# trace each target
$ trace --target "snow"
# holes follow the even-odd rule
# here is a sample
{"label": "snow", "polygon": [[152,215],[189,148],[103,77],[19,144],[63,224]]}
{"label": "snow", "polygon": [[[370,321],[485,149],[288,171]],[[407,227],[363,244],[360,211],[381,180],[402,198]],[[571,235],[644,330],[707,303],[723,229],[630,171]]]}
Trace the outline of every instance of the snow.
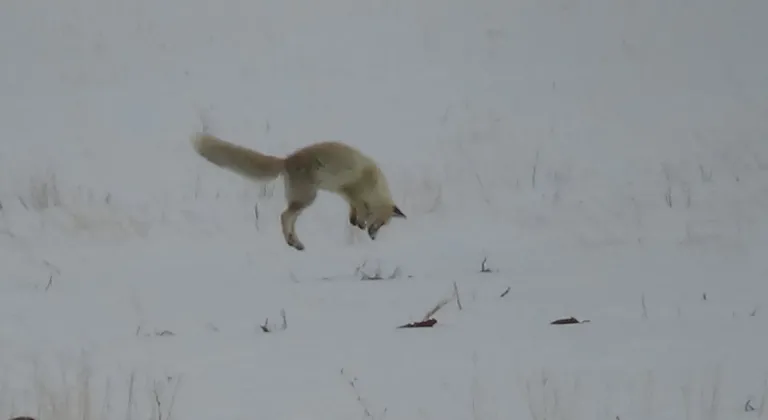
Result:
{"label": "snow", "polygon": [[[5,0],[0,18],[0,127],[0,416],[31,415],[41,420],[348,419],[768,419],[768,341],[765,336],[768,293],[768,56],[764,53],[766,1],[459,0],[279,1]],[[281,181],[258,185],[212,166],[194,154],[188,139],[204,122],[221,138],[279,155],[315,141],[331,139],[352,143],[380,162],[398,204],[408,217],[383,227],[375,242],[348,224],[344,201],[325,193],[300,218],[296,229],[307,249],[301,253],[284,244],[278,221],[284,205]],[[401,325],[417,321],[444,299],[433,328],[397,329]],[[576,325],[549,325],[552,320],[570,317],[591,321]]]}

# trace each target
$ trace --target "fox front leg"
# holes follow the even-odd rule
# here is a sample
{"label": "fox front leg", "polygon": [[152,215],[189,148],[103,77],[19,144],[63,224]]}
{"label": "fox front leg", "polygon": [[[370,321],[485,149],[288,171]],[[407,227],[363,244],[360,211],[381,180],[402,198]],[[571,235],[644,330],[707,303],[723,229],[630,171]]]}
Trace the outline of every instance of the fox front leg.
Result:
{"label": "fox front leg", "polygon": [[350,224],[357,227],[362,230],[365,230],[370,224],[371,212],[368,204],[363,201],[354,201],[350,200],[350,207],[349,220]]}
{"label": "fox front leg", "polygon": [[362,230],[365,230],[366,226],[365,220],[360,216],[354,206],[350,206],[349,215],[349,223],[352,225],[357,227]]}
{"label": "fox front leg", "polygon": [[378,232],[382,226],[383,226],[387,223],[386,222],[381,220],[377,220],[373,217],[371,221],[370,219],[367,224],[368,228],[367,229],[368,234],[371,239],[371,240],[375,240]]}

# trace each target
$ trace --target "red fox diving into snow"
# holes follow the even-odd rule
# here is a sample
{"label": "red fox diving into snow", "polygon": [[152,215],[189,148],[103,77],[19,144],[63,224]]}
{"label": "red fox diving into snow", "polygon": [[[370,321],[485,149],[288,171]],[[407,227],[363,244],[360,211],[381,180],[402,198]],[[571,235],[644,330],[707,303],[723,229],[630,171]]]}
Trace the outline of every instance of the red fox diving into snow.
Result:
{"label": "red fox diving into snow", "polygon": [[320,142],[299,149],[283,158],[264,154],[226,141],[207,133],[197,133],[192,138],[192,143],[197,153],[213,164],[255,181],[269,181],[283,175],[287,207],[281,214],[282,231],[287,244],[300,251],[305,248],[295,232],[295,224],[300,213],[313,203],[320,189],[342,196],[349,206],[349,223],[368,232],[371,239],[375,239],[380,228],[388,223],[392,217],[407,218],[393,201],[385,176],[374,160],[349,145],[338,142]]}

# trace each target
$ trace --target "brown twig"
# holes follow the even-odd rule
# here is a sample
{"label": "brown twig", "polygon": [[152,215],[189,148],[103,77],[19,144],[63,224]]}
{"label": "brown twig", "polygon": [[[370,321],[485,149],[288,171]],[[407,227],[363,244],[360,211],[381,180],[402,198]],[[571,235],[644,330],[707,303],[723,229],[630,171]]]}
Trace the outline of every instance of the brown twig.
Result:
{"label": "brown twig", "polygon": [[398,327],[396,327],[400,329],[405,328],[428,328],[434,326],[437,322],[433,317],[432,319],[428,319],[423,321],[405,324]]}
{"label": "brown twig", "polygon": [[570,318],[565,318],[556,320],[551,322],[550,324],[553,325],[562,325],[573,324],[588,323],[591,321],[587,320],[580,321],[573,317],[568,317]]}

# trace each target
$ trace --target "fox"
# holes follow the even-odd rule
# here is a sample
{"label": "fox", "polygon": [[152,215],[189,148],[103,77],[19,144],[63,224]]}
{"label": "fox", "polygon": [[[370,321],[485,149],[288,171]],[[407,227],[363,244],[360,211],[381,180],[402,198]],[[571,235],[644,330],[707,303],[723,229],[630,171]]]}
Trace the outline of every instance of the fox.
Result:
{"label": "fox", "polygon": [[286,244],[300,252],[306,248],[297,235],[295,226],[298,218],[315,200],[320,190],[339,195],[348,205],[348,224],[367,232],[371,240],[375,240],[380,229],[394,218],[408,218],[394,202],[385,174],[374,160],[351,145],[337,141],[321,141],[302,147],[283,157],[264,154],[256,150],[232,143],[209,133],[199,131],[190,138],[196,153],[209,162],[219,167],[258,182],[270,181],[282,176],[285,188],[286,207],[280,217],[282,231]]}

